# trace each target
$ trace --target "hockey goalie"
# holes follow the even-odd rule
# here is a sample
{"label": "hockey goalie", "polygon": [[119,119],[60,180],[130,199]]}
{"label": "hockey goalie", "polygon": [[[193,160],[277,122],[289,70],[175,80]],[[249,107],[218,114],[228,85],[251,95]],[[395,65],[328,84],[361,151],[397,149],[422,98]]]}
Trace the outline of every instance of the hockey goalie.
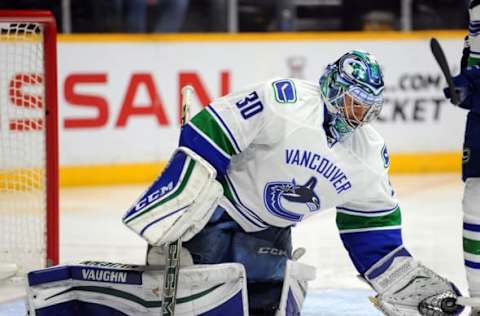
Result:
{"label": "hockey goalie", "polygon": [[[302,251],[292,251],[291,227],[308,217],[333,207],[337,209],[336,223],[346,250],[359,274],[377,294],[371,301],[386,315],[459,315],[463,308],[455,303],[459,293],[455,286],[416,260],[402,243],[400,207],[388,178],[389,156],[384,139],[368,124],[379,116],[383,103],[384,80],[378,62],[367,52],[352,50],[327,66],[318,83],[294,79],[274,79],[254,85],[215,100],[182,127],[179,144],[162,174],[123,217],[124,224],[149,242],[146,267],[119,266],[96,263],[53,268],[29,274],[29,310],[37,315],[159,315],[163,303],[163,316],[174,311],[166,307],[166,291],[173,290],[175,315],[299,315],[307,290],[307,283],[314,278],[314,268],[297,261]],[[180,260],[178,283],[175,274],[168,271],[177,265]],[[322,243],[322,233],[312,237]]]}

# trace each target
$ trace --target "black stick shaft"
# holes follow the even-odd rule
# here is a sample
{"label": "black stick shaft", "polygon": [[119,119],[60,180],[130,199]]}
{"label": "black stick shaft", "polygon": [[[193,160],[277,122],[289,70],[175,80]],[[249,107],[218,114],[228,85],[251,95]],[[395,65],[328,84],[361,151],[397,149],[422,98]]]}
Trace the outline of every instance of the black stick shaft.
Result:
{"label": "black stick shaft", "polygon": [[447,83],[451,98],[452,103],[456,105],[460,104],[460,99],[456,90],[455,87],[448,63],[442,48],[440,44],[436,38],[431,38],[430,42],[430,46],[432,53],[438,64],[442,72]]}

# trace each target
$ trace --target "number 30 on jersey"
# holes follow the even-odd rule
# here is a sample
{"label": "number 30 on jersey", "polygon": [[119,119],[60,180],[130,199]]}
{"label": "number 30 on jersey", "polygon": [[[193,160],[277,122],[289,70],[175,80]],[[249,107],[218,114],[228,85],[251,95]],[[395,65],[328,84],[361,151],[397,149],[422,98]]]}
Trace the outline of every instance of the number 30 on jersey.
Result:
{"label": "number 30 on jersey", "polygon": [[236,103],[237,108],[239,109],[241,114],[244,119],[248,119],[255,115],[263,110],[263,105],[256,91],[253,91],[253,92],[249,94],[243,99],[237,102]]}

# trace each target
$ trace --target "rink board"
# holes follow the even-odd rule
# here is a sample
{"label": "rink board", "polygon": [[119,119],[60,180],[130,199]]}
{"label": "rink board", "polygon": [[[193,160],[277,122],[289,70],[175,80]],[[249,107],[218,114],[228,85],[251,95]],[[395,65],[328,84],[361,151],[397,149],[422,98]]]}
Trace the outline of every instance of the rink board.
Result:
{"label": "rink board", "polygon": [[[458,171],[465,117],[465,112],[450,105],[441,95],[445,81],[429,50],[429,38],[434,36],[438,37],[452,65],[453,72],[457,72],[464,32],[438,32],[406,33],[317,33],[259,34],[87,35],[60,35],[58,47],[58,71],[61,184],[66,185],[135,182],[151,181],[162,168],[178,142],[180,119],[180,88],[186,84],[193,84],[196,89],[192,110],[196,113],[215,98],[254,83],[274,77],[294,77],[317,81],[326,64],[333,61],[346,51],[353,48],[368,50],[377,56],[385,74],[386,90],[386,102],[380,118],[374,124],[385,138],[392,157],[392,171],[412,172],[429,171]],[[5,114],[0,111],[0,118],[6,122]],[[3,130],[8,124],[0,124]]]}

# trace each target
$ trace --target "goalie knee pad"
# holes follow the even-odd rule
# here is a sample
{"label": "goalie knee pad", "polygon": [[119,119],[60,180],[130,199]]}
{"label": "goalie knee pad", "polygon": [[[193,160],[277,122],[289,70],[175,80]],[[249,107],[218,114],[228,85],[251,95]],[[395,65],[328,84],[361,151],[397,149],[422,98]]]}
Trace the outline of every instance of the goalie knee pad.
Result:
{"label": "goalie knee pad", "polygon": [[223,194],[223,189],[220,183],[216,180],[216,171],[207,161],[188,148],[180,147],[174,154],[166,168],[160,176],[127,213],[123,216],[123,222],[131,229],[146,240],[151,245],[164,245],[179,239],[188,240],[204,227],[212,214],[220,198]]}
{"label": "goalie knee pad", "polygon": [[[75,265],[60,266],[32,272],[28,274],[27,302],[28,315],[45,316],[83,316],[87,315],[104,316],[153,316],[161,315],[163,280],[164,270],[155,270],[150,267],[138,266],[101,262],[88,262],[83,264]],[[225,315],[248,316],[248,303],[245,272],[242,265],[234,263],[194,266],[180,268],[175,312],[183,316],[206,315]]]}

